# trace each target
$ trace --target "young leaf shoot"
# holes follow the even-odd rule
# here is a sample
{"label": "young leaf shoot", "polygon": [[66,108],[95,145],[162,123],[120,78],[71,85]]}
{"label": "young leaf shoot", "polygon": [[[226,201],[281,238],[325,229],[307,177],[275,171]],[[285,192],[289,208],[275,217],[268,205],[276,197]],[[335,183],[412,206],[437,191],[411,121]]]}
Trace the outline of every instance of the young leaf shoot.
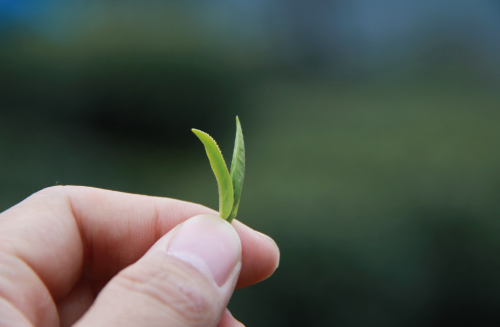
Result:
{"label": "young leaf shoot", "polygon": [[241,126],[237,116],[236,121],[237,128],[230,174],[228,170],[220,149],[213,138],[206,133],[196,129],[192,129],[193,133],[199,138],[204,145],[213,171],[217,180],[219,192],[219,213],[221,218],[226,219],[230,222],[236,216],[238,209],[243,185],[245,169],[245,153],[243,136]]}

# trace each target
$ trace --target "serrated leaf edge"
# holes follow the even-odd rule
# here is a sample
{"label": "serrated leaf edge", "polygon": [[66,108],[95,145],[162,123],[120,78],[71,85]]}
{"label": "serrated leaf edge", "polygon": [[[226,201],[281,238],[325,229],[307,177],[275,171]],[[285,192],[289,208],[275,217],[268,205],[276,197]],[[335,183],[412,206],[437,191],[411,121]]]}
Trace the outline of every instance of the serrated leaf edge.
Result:
{"label": "serrated leaf edge", "polygon": [[193,128],[192,131],[200,140],[204,145],[211,166],[217,181],[219,193],[219,213],[221,218],[226,219],[228,218],[232,210],[234,201],[234,191],[231,178],[221,151],[215,140],[208,134],[202,131]]}

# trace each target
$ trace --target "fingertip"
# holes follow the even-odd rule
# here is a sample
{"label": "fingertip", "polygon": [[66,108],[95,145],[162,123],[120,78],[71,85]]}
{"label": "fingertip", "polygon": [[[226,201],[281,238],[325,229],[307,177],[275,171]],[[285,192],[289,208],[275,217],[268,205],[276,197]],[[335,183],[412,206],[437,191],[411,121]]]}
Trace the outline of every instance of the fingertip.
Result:
{"label": "fingertip", "polygon": [[273,263],[269,266],[273,267],[272,271],[274,272],[279,266],[280,258],[280,251],[278,246],[276,242],[269,236],[260,232],[254,230],[255,233],[267,244],[266,248],[268,249],[269,253],[269,259],[270,263]]}
{"label": "fingertip", "polygon": [[242,243],[242,268],[236,288],[243,288],[259,282],[270,277],[278,267],[280,258],[280,252],[276,242],[266,235],[256,231],[236,220],[233,220],[233,226],[240,236]]}
{"label": "fingertip", "polygon": [[217,216],[209,215],[200,215],[194,217],[183,223],[172,241],[168,246],[167,253],[185,261],[191,264],[197,268],[202,272],[208,268],[209,274],[219,286],[224,285],[241,260],[241,243],[238,235],[234,228],[224,220]]}

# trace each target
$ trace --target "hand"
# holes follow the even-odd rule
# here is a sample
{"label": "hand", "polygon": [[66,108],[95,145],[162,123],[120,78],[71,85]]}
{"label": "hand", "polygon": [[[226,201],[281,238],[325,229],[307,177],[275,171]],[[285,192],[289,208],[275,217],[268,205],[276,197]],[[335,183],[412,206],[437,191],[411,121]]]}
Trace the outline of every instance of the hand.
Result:
{"label": "hand", "polygon": [[225,308],[235,287],[242,288],[258,282],[270,276],[278,265],[279,251],[275,243],[268,237],[255,231],[235,220],[231,225],[216,216],[217,212],[200,205],[166,198],[151,197],[76,186],[56,186],[36,193],[0,215],[0,326],[69,326],[76,322],[77,326],[112,326],[231,327],[242,326]]}

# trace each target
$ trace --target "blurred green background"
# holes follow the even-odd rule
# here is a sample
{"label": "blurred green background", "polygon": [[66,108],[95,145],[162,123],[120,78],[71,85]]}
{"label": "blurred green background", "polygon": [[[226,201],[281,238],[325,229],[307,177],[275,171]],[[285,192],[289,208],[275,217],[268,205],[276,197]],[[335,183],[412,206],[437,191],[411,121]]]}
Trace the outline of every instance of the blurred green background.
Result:
{"label": "blurred green background", "polygon": [[491,0],[452,1],[340,0],[312,0],[59,1],[0,0],[0,210],[5,210],[40,189],[57,184],[75,184],[192,201],[217,209],[217,185],[200,141],[189,130],[194,127],[206,131],[219,141],[223,154],[230,160],[235,129],[234,116],[240,115],[247,148],[247,173],[238,220],[273,237],[281,248],[281,266],[271,278],[258,285],[236,292],[228,308],[247,326],[497,326],[500,322],[500,2]]}

